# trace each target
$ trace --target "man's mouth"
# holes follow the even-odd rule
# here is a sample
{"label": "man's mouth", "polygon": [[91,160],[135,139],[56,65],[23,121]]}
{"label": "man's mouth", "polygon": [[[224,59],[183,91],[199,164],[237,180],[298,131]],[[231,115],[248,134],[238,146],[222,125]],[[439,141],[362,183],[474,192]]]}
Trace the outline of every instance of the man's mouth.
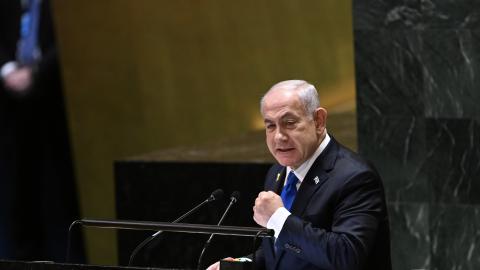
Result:
{"label": "man's mouth", "polygon": [[277,148],[277,151],[281,153],[284,153],[289,152],[294,150],[294,148]]}

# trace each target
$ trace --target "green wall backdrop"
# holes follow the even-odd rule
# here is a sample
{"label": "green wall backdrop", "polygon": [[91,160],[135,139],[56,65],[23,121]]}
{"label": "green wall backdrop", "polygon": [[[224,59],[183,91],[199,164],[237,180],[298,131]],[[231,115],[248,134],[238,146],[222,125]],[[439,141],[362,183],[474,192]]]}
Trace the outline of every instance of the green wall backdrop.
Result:
{"label": "green wall backdrop", "polygon": [[[320,92],[321,101],[336,120],[335,115],[342,115],[337,125],[348,126],[347,135],[347,144],[356,149],[355,107],[351,2],[346,0],[268,0],[264,1],[248,0],[237,1],[215,0],[55,0],[54,10],[63,74],[82,216],[100,218],[115,218],[114,201],[113,160],[175,146],[194,145],[247,132],[262,127],[258,106],[259,98],[272,84],[281,80],[297,78],[305,79],[316,85]],[[115,234],[109,231],[89,229],[85,232],[89,262],[97,264],[116,264]]]}

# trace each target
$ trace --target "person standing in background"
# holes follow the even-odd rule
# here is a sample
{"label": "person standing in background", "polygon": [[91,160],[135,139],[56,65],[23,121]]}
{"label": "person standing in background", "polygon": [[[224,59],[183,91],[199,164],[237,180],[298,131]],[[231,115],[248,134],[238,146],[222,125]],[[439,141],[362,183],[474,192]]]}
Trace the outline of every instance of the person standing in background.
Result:
{"label": "person standing in background", "polygon": [[[54,31],[49,0],[1,0],[0,5],[0,72],[1,76],[0,91],[0,249],[0,258],[28,260],[43,260],[64,261],[69,224],[78,217],[78,211],[68,133]],[[78,254],[73,254],[77,261],[83,258],[81,250]]]}

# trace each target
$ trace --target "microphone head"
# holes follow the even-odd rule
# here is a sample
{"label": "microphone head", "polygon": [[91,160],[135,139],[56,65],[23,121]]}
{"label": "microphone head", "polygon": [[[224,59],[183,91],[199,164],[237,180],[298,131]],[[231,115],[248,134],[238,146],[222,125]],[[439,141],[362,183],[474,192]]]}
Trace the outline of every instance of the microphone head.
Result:
{"label": "microphone head", "polygon": [[224,191],[221,189],[216,189],[216,190],[212,192],[210,196],[209,201],[219,200],[223,198],[224,194]]}
{"label": "microphone head", "polygon": [[236,203],[238,200],[240,196],[240,192],[239,191],[235,191],[233,192],[232,193],[230,199],[232,202]]}

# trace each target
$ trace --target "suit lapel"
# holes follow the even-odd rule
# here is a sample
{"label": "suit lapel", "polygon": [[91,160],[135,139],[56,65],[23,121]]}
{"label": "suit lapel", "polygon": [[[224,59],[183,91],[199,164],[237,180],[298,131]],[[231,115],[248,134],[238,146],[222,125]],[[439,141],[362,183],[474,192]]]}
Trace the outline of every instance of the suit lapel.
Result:
{"label": "suit lapel", "polygon": [[336,141],[331,136],[331,141],[320,155],[315,161],[305,177],[298,191],[290,212],[298,216],[302,216],[310,200],[315,192],[319,188],[328,180],[329,176],[328,172],[333,169],[336,159],[338,148]]}
{"label": "suit lapel", "polygon": [[280,195],[284,186],[285,180],[286,169],[287,168],[283,167],[282,168],[275,176],[275,181],[271,190],[279,195]]}
{"label": "suit lapel", "polygon": [[311,198],[317,189],[329,178],[328,174],[324,171],[316,172],[311,174],[312,171],[307,174],[300,187],[298,191],[290,211],[293,214],[300,216],[303,214]]}

